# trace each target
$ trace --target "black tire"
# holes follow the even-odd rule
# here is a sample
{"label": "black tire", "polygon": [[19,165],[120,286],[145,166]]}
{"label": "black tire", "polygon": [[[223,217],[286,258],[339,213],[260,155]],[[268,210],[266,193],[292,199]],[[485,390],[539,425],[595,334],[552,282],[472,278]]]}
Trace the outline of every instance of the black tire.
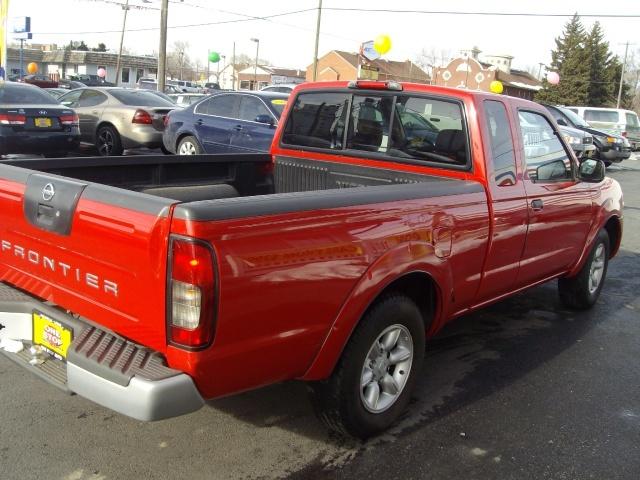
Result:
{"label": "black tire", "polygon": [[109,125],[106,125],[99,128],[96,134],[96,149],[99,156],[117,156],[122,155],[123,149],[121,139],[119,134],[115,128]]}
{"label": "black tire", "polygon": [[[558,289],[561,301],[567,307],[579,310],[584,310],[592,307],[596,302],[599,296],[605,281],[607,270],[610,251],[610,243],[608,234],[606,230],[601,229],[596,238],[587,259],[578,274],[572,277],[563,277],[558,280]],[[597,284],[590,282],[591,276],[595,274],[597,269],[601,274]],[[598,270],[598,263],[602,266]]]}
{"label": "black tire", "polygon": [[163,145],[160,147],[163,154],[168,155],[173,155],[173,152],[172,152]]}
{"label": "black tire", "polygon": [[195,155],[204,153],[203,149],[200,145],[197,139],[193,136],[184,136],[179,142],[176,149],[176,155]]}
{"label": "black tire", "polygon": [[[419,310],[413,301],[404,295],[396,294],[389,294],[378,300],[364,316],[349,340],[333,373],[327,380],[310,383],[311,401],[318,417],[328,428],[339,433],[365,439],[383,431],[393,424],[406,409],[420,373],[424,359],[425,335],[425,324]],[[403,336],[413,344],[413,355],[407,372],[395,369],[402,364],[386,367],[392,369],[392,375],[409,375],[395,399],[383,412],[372,412],[365,405],[364,395],[367,390],[361,384],[365,369],[365,362],[370,366],[370,350],[387,329],[397,328],[401,326],[410,333],[410,338]],[[401,344],[398,339],[396,348]]]}

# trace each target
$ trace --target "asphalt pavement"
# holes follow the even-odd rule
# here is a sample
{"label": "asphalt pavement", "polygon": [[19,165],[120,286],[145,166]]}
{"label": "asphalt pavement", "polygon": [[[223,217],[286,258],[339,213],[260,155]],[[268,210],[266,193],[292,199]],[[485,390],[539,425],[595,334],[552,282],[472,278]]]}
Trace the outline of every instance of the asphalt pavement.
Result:
{"label": "asphalt pavement", "polygon": [[578,313],[564,309],[557,299],[555,281],[453,322],[427,344],[425,368],[408,412],[389,433],[364,443],[331,436],[314,417],[303,384],[290,382],[215,401],[191,415],[155,423],[143,423],[128,419],[76,396],[67,396],[0,356],[0,478],[4,480],[219,479],[240,478],[341,479],[362,478],[407,479],[640,479],[640,269],[640,154],[608,171],[621,182],[625,195],[625,230],[620,253],[611,263],[600,301],[591,311]]}

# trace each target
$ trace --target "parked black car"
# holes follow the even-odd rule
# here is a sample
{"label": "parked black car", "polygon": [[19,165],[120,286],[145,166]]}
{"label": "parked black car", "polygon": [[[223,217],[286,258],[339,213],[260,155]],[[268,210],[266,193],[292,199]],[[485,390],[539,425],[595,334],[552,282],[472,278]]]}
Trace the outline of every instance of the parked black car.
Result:
{"label": "parked black car", "polygon": [[38,87],[28,84],[9,82],[0,83],[0,155],[12,154],[43,154],[47,156],[63,156],[78,147],[80,139],[79,120],[78,116],[73,109],[61,105],[49,94]]}
{"label": "parked black car", "polygon": [[66,79],[60,79],[58,82],[58,88],[60,88],[68,90],[85,87],[87,85],[79,81]]}
{"label": "parked black car", "polygon": [[593,140],[596,147],[596,152],[593,158],[599,158],[608,166],[613,163],[617,163],[629,158],[631,154],[631,149],[623,137],[602,131],[591,127],[585,120],[568,108],[546,104],[542,104],[551,114],[559,125],[571,127],[588,132],[593,135]]}
{"label": "parked black car", "polygon": [[115,84],[110,82],[105,81],[105,80],[97,75],[89,74],[79,74],[68,77],[72,80],[82,82],[86,86],[99,86],[104,87],[111,86],[115,86]]}

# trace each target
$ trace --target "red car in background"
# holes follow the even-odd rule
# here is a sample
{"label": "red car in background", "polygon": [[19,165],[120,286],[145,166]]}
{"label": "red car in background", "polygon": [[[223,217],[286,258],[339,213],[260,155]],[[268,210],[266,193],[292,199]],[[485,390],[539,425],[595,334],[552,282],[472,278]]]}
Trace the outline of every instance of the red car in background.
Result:
{"label": "red car in background", "polygon": [[52,79],[46,75],[40,75],[36,74],[34,75],[28,75],[23,77],[22,82],[30,84],[35,85],[42,88],[58,88],[58,81]]}

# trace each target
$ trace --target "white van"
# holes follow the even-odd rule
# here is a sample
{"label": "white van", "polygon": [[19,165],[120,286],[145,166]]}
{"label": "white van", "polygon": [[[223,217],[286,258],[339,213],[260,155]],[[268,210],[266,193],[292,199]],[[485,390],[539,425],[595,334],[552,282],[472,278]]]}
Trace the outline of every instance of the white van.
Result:
{"label": "white van", "polygon": [[637,115],[634,111],[621,109],[592,107],[577,107],[573,106],[568,108],[576,113],[580,116],[594,128],[625,137],[627,138],[631,145],[633,150],[640,150],[640,122]]}
{"label": "white van", "polygon": [[167,80],[167,84],[173,85],[177,87],[181,91],[187,93],[199,93],[202,91],[195,82],[180,80]]}

